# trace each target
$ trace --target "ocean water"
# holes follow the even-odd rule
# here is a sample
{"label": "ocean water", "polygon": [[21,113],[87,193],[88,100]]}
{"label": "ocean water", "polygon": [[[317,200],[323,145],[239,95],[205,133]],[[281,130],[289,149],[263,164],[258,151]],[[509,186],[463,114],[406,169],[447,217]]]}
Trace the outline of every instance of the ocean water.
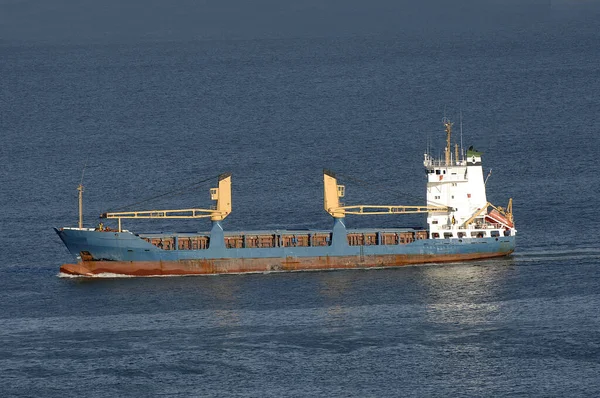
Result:
{"label": "ocean water", "polygon": [[[333,397],[430,396],[598,396],[600,392],[600,250],[596,204],[600,195],[600,25],[586,13],[576,13],[565,0],[558,14],[505,28],[471,23],[471,29],[393,30],[389,18],[380,30],[374,22],[353,29],[352,17],[337,32],[321,21],[316,35],[298,25],[273,35],[265,26],[244,37],[242,27],[230,35],[201,37],[161,32],[122,39],[89,25],[82,36],[58,30],[57,36],[33,34],[17,41],[22,24],[12,23],[0,46],[1,88],[0,201],[3,245],[0,260],[0,396],[329,396]],[[346,203],[423,205],[426,196],[422,156],[428,145],[440,153],[444,145],[443,116],[453,119],[458,141],[462,116],[462,140],[483,152],[489,201],[502,206],[512,197],[518,234],[516,253],[503,259],[380,270],[282,273],[200,277],[83,279],[58,277],[59,265],[73,260],[51,228],[77,224],[77,185],[83,180],[85,225],[94,226],[103,211],[123,208],[174,208],[211,205],[208,192],[220,172],[233,172],[233,212],[224,223],[225,229],[296,228],[330,228],[332,220],[322,209],[322,168],[339,172],[346,187]],[[208,231],[209,221],[177,221],[127,222],[124,227],[136,231]],[[425,225],[423,216],[347,218],[348,227]],[[18,20],[18,1],[0,4]],[[177,193],[143,203],[166,192]]]}

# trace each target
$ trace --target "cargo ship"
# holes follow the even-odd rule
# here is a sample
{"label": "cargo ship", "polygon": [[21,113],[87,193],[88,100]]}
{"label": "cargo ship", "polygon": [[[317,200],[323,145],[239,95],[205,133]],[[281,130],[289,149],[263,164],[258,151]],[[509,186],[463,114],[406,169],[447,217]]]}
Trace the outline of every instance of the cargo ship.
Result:
{"label": "cargo ship", "polygon": [[[401,266],[415,264],[452,262],[491,258],[510,255],[515,249],[516,232],[512,211],[512,198],[505,208],[494,206],[487,200],[481,153],[471,147],[465,151],[456,144],[451,148],[452,123],[445,119],[446,146],[442,158],[437,159],[427,153],[423,156],[427,179],[426,190],[427,204],[422,206],[388,205],[344,205],[339,201],[345,194],[345,186],[338,184],[336,174],[329,170],[323,170],[324,208],[333,218],[331,230],[296,230],[224,231],[223,221],[232,211],[231,173],[218,176],[218,186],[210,190],[211,198],[217,203],[210,209],[192,208],[186,209],[113,212],[101,214],[102,221],[114,220],[114,227],[110,228],[101,223],[95,228],[83,228],[82,209],[83,186],[79,185],[79,226],[54,229],[76,261],[59,267],[62,274],[89,277],[106,275],[121,276],[146,276],[254,273],[311,270],[352,269]],[[191,219],[210,218],[212,225],[210,231],[203,233],[136,233],[123,228],[123,220],[140,219]],[[428,228],[370,228],[354,229],[346,227],[346,215],[411,214],[426,213]]]}

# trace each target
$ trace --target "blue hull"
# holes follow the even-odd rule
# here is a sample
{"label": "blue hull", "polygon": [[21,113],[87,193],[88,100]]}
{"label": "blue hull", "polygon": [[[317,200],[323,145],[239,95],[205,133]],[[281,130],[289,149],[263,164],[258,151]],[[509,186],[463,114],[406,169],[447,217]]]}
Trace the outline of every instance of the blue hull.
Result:
{"label": "blue hull", "polygon": [[[381,240],[384,235],[415,233],[410,229],[394,229],[376,230],[370,229],[346,230],[342,220],[337,220],[332,231],[257,231],[250,233],[234,232],[224,233],[220,223],[216,222],[209,234],[186,234],[182,233],[138,235],[130,232],[98,231],[87,229],[55,229],[68,249],[78,260],[78,264],[66,264],[60,269],[67,273],[89,275],[105,272],[133,275],[219,273],[342,268],[360,268],[378,266],[394,266],[432,262],[457,261],[504,256],[513,252],[515,247],[515,236],[453,239],[420,239],[405,243],[387,244]],[[274,236],[274,247],[254,247],[228,248],[225,243],[229,237],[234,236]],[[301,235],[319,235],[328,237],[324,245],[314,246],[312,241],[301,247],[295,242],[284,246],[282,237]],[[192,250],[180,248],[179,242],[189,240],[199,236],[206,237],[208,244],[206,248]],[[374,237],[372,244],[349,245],[348,235],[361,236],[370,235]],[[167,238],[175,244],[167,250],[150,242]]]}

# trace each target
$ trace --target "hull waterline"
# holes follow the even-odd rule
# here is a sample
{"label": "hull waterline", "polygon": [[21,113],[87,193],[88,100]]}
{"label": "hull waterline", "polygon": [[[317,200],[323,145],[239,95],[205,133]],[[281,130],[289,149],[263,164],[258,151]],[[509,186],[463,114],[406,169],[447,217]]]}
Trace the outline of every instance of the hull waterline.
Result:
{"label": "hull waterline", "polygon": [[508,256],[512,251],[504,252],[497,252],[439,255],[395,255],[373,256],[369,259],[361,262],[354,256],[296,258],[283,260],[277,259],[230,259],[162,261],[85,261],[75,264],[65,264],[61,266],[60,271],[65,274],[90,277],[102,274],[110,274],[132,276],[203,275],[220,274],[234,274],[297,271],[318,271],[338,269],[356,269],[383,268],[432,263],[467,261]]}

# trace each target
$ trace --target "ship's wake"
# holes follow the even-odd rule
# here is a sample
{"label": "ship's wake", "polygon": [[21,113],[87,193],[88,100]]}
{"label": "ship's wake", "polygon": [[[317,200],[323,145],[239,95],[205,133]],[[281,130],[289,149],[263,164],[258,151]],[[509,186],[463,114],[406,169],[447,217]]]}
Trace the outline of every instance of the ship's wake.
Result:
{"label": "ship's wake", "polygon": [[600,261],[600,248],[557,248],[555,249],[524,251],[520,251],[513,254],[513,258],[518,262],[548,262],[561,261],[584,260]]}
{"label": "ship's wake", "polygon": [[59,272],[57,276],[60,278],[73,279],[77,279],[86,278],[84,279],[93,278],[132,278],[136,276],[129,275],[110,273],[102,273],[91,275],[75,275],[62,272]]}

